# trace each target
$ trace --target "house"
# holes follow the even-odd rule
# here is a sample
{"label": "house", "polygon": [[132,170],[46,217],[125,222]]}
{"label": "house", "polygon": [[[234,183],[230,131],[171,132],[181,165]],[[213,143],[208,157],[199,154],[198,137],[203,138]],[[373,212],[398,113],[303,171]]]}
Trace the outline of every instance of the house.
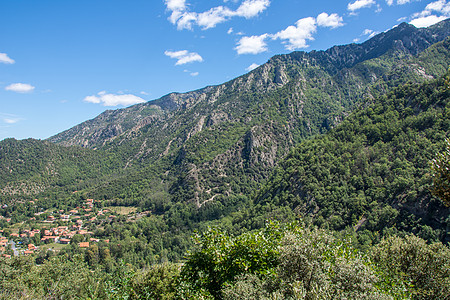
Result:
{"label": "house", "polygon": [[34,253],[34,252],[29,250],[25,250],[24,253],[25,255],[29,255]]}
{"label": "house", "polygon": [[61,238],[60,240],[59,238],[59,243],[62,244],[70,244],[70,242],[71,240],[67,238]]}
{"label": "house", "polygon": [[41,238],[41,241],[46,242],[57,242],[59,238],[58,236],[43,236],[45,237]]}
{"label": "house", "polygon": [[89,242],[81,242],[78,244],[80,248],[89,248]]}

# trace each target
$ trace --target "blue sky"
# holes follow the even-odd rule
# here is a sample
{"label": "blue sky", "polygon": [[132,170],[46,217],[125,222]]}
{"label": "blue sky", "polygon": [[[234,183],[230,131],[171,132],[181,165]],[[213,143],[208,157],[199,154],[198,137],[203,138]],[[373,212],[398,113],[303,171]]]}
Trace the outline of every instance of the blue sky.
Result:
{"label": "blue sky", "polygon": [[266,61],[273,55],[296,51],[324,50],[335,45],[363,42],[378,32],[385,31],[402,22],[409,22],[417,27],[429,26],[450,16],[450,2],[446,0],[431,1],[419,0],[363,0],[343,1],[321,0],[309,1],[289,0],[65,0],[0,0],[0,140],[10,137],[21,139],[30,137],[44,139],[100,114],[103,110],[122,108],[133,104],[156,99],[171,92],[184,92],[222,83],[241,75]]}

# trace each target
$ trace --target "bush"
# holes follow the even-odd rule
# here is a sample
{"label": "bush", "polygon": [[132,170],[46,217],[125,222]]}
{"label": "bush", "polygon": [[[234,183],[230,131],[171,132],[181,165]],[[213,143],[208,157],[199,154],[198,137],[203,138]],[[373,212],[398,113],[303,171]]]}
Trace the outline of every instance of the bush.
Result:
{"label": "bush", "polygon": [[384,240],[374,248],[372,252],[373,260],[380,268],[392,281],[400,281],[410,283],[408,289],[412,294],[414,299],[450,299],[450,251],[447,247],[440,243],[427,244],[424,240],[415,236],[411,235],[404,238],[398,237],[392,237]]}

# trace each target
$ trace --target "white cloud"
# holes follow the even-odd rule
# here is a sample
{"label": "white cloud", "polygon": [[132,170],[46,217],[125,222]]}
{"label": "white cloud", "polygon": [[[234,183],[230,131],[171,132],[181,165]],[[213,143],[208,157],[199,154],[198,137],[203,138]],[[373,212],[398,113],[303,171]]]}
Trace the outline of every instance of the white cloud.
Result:
{"label": "white cloud", "polygon": [[412,2],[412,0],[397,0],[397,4],[400,5],[402,5]]}
{"label": "white cloud", "polygon": [[199,72],[191,72],[190,75],[194,77],[199,75]]}
{"label": "white cloud", "polygon": [[185,0],[165,0],[166,5],[168,10],[175,11],[184,10],[186,7]]}
{"label": "white cloud", "polygon": [[169,20],[172,24],[176,24],[178,30],[186,29],[191,30],[195,24],[205,30],[214,27],[218,24],[227,21],[233,17],[239,17],[250,18],[255,17],[268,8],[270,4],[270,0],[244,0],[238,8],[234,11],[227,7],[221,6],[214,7],[202,13],[192,12],[188,11],[188,7],[185,0],[165,0],[166,7],[171,13]]}
{"label": "white cloud", "polygon": [[140,94],[143,95],[149,95],[149,93],[144,91],[141,91]]}
{"label": "white cloud", "polygon": [[330,15],[324,12],[317,16],[317,18],[309,17],[300,19],[293,25],[289,26],[285,29],[273,34],[266,33],[258,36],[242,37],[235,48],[238,54],[256,54],[267,51],[267,44],[265,40],[270,37],[273,40],[281,40],[287,50],[293,51],[293,50],[310,47],[306,42],[314,39],[313,35],[316,31],[318,26],[323,27],[336,28],[344,25],[342,17],[335,13]]}
{"label": "white cloud", "polygon": [[448,15],[450,14],[450,2],[446,2],[445,0],[440,0],[438,1],[432,2],[427,5],[425,9],[425,11],[433,11],[438,12],[443,14]]}
{"label": "white cloud", "polygon": [[318,26],[336,28],[344,25],[343,22],[343,18],[339,16],[340,15],[333,13],[335,14],[328,15],[327,13],[323,12],[317,16],[317,24]]}
{"label": "white cloud", "polygon": [[285,45],[286,49],[292,51],[297,49],[304,48],[308,47],[307,40],[314,40],[312,35],[316,30],[316,22],[315,18],[310,17],[304,18],[297,21],[295,26],[290,26],[272,36],[273,39],[281,39]]}
{"label": "white cloud", "polygon": [[32,92],[35,88],[35,87],[29,84],[19,83],[13,83],[15,84],[11,84],[6,87],[5,86],[5,90],[20,93],[27,93]]}
{"label": "white cloud", "polygon": [[197,24],[204,29],[214,28],[217,24],[225,22],[229,16],[230,16],[234,13],[230,10],[222,6],[217,7],[213,8],[206,12],[198,14],[196,20]]}
{"label": "white cloud", "polygon": [[248,67],[246,69],[247,71],[251,71],[259,67],[261,65],[255,64],[257,63],[253,63]]}
{"label": "white cloud", "polygon": [[244,17],[248,19],[254,17],[258,15],[262,12],[267,9],[270,4],[270,0],[245,0],[239,7],[235,13],[235,15]]}
{"label": "white cloud", "polygon": [[14,124],[24,119],[18,116],[13,114],[1,113],[0,114],[0,119],[1,119],[3,123],[10,124]]}
{"label": "white cloud", "polygon": [[450,17],[450,3],[445,0],[439,0],[434,2],[429,3],[422,12],[419,12],[412,15],[412,19],[409,23],[417,27],[427,27],[446,19],[446,18]]}
{"label": "white cloud", "polygon": [[203,58],[197,53],[193,52],[189,52],[186,50],[181,50],[179,51],[165,51],[164,54],[169,57],[177,59],[177,61],[175,65],[181,65],[194,62],[202,62]]}
{"label": "white cloud", "polygon": [[368,36],[368,38],[372,38],[373,37],[379,33],[380,32],[372,30],[370,29],[365,29],[361,35],[364,36]]}
{"label": "white cloud", "polygon": [[232,27],[228,29],[230,30],[227,31],[227,34],[232,34],[233,32],[233,28]]}
{"label": "white cloud", "polygon": [[13,124],[18,122],[19,121],[18,119],[4,118],[3,117],[3,122],[9,124]]}
{"label": "white cloud", "polygon": [[6,53],[0,53],[0,63],[10,64],[14,64],[15,62],[14,60],[9,57],[8,56]]}
{"label": "white cloud", "polygon": [[347,9],[353,12],[353,11],[368,7],[369,7],[376,3],[375,2],[374,0],[358,0],[356,1],[348,4]]}
{"label": "white cloud", "polygon": [[261,53],[267,51],[267,45],[265,41],[265,39],[270,35],[266,34],[264,34],[259,36],[243,37],[239,40],[238,44],[235,48],[235,49],[239,55],[242,54],[256,54]]}
{"label": "white cloud", "polygon": [[178,31],[179,30],[186,29],[192,29],[192,27],[193,23],[197,21],[197,14],[195,13],[185,13],[180,15],[180,19],[179,17],[176,22]]}
{"label": "white cloud", "polygon": [[[415,0],[397,0],[396,3],[398,5],[403,5],[411,2]],[[394,0],[386,0],[386,3],[390,6],[392,6],[394,4]]]}
{"label": "white cloud", "polygon": [[416,27],[427,27],[435,24],[446,19],[448,17],[444,16],[440,16],[440,17],[433,15],[432,15],[425,17],[421,17],[411,20],[410,23]]}
{"label": "white cloud", "polygon": [[121,105],[126,106],[141,103],[146,102],[145,100],[137,96],[130,94],[123,94],[119,95],[113,94],[109,94],[104,91],[102,91],[94,95],[85,97],[83,101],[98,104],[103,104],[103,106],[116,106]]}

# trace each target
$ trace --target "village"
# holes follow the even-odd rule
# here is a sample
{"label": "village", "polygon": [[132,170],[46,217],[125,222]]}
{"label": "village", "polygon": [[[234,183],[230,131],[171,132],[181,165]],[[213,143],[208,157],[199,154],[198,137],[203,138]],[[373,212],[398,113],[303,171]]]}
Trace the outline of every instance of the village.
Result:
{"label": "village", "polygon": [[[131,221],[149,212],[136,214],[133,208],[122,209],[123,207],[102,208],[97,205],[93,199],[87,199],[82,206],[71,209],[67,211],[61,210],[50,211],[48,210],[34,213],[35,216],[26,222],[18,224],[12,224],[6,228],[0,228],[0,256],[8,258],[21,255],[32,255],[41,251],[59,251],[67,245],[74,243],[80,248],[89,248],[92,243],[97,243],[102,240],[94,237],[94,230],[104,224],[113,222],[117,218],[126,218]],[[0,216],[0,219],[4,219],[7,223],[11,223],[11,219]],[[109,243],[109,239],[104,239],[103,242]],[[41,219],[43,215],[46,219]]]}

